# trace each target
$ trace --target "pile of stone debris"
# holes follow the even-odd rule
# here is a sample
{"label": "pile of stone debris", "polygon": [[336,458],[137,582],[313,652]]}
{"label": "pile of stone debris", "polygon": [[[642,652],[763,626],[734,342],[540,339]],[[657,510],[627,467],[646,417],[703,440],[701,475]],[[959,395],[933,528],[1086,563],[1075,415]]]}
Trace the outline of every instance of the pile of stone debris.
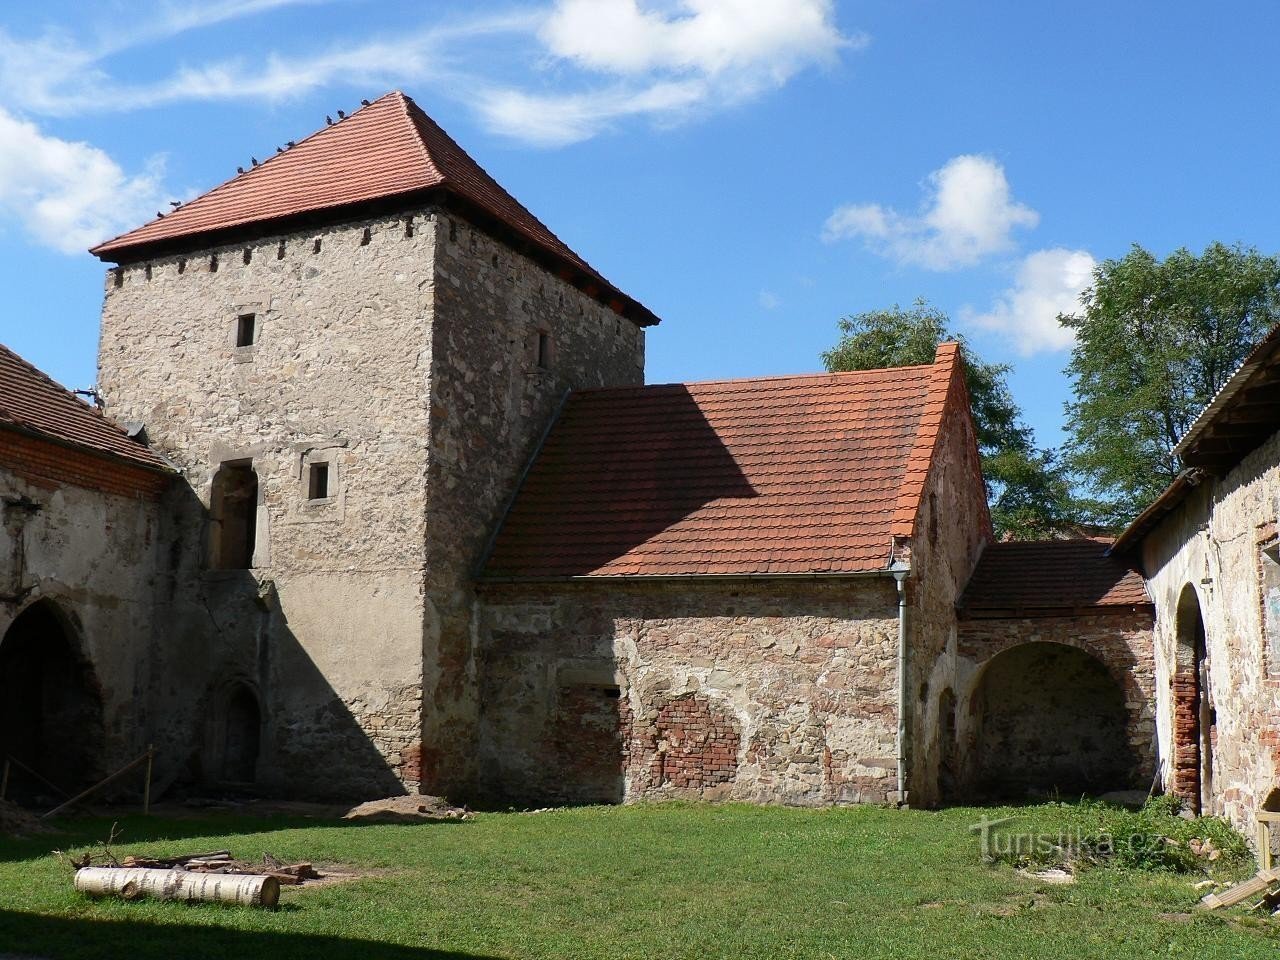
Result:
{"label": "pile of stone debris", "polygon": [[17,805],[9,802],[0,800],[0,835],[17,837],[41,833],[49,832],[49,828],[36,817]]}
{"label": "pile of stone debris", "polygon": [[466,808],[452,805],[442,798],[426,795],[402,795],[364,802],[346,811],[343,815],[344,819],[371,822],[412,822],[424,820],[469,820],[474,815]]}

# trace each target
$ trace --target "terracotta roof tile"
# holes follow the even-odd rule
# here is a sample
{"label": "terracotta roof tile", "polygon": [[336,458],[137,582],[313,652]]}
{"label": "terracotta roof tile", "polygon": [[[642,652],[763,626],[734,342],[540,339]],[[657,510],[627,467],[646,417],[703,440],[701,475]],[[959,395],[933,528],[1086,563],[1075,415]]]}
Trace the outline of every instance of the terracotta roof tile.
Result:
{"label": "terracotta roof tile", "polygon": [[81,399],[55,382],[7,347],[0,345],[0,428],[7,426],[151,468],[167,469],[163,460],[151,449],[131,438],[119,427]]}
{"label": "terracotta roof tile", "polygon": [[913,457],[931,451],[955,353],[938,364],[848,373],[580,391],[571,395],[526,478],[497,537],[483,574],[490,578],[529,578],[866,572],[887,568],[895,518],[906,513],[911,495],[917,511],[923,482],[909,471]]}
{"label": "terracotta roof tile", "polygon": [[1121,560],[1106,555],[1112,541],[1102,538],[992,543],[986,548],[958,605],[967,614],[980,615],[1006,611],[1058,610],[1097,607],[1148,605],[1150,601],[1142,576]]}
{"label": "terracotta roof tile", "polygon": [[204,236],[254,224],[269,224],[304,215],[438,189],[474,204],[556,260],[588,276],[604,288],[602,299],[619,298],[638,309],[637,323],[657,323],[657,318],[635,301],[621,293],[513,197],[407,96],[397,90],[384,96],[160,218],[92,248],[92,254],[118,262],[178,240]]}

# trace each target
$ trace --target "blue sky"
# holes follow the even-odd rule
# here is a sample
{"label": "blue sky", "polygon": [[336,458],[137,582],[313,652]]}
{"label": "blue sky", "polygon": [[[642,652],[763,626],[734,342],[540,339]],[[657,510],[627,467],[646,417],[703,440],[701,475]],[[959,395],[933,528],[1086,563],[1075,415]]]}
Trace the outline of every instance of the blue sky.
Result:
{"label": "blue sky", "polygon": [[7,293],[0,339],[71,387],[92,384],[104,268],[83,249],[229,177],[238,166],[322,125],[324,116],[396,87],[408,92],[509,189],[602,272],[665,319],[648,338],[650,382],[813,371],[843,315],[925,297],[951,314],[985,358],[1013,363],[1015,395],[1045,445],[1060,441],[1068,345],[1051,320],[1086,284],[1090,265],[1141,243],[1159,254],[1220,240],[1280,250],[1280,146],[1273,61],[1280,9],[1275,3],[1078,3],[773,0],[530,0],[492,4],[363,0],[232,0],[8,4],[0,14],[0,279]]}

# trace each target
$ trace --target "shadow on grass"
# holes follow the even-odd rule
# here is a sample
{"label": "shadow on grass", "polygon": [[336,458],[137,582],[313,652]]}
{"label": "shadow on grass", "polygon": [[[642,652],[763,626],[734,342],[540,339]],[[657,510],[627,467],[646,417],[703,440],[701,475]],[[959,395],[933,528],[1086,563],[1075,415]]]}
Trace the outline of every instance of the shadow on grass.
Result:
{"label": "shadow on grass", "polygon": [[169,960],[175,956],[188,960],[227,960],[231,958],[270,958],[274,960],[459,960],[498,960],[491,957],[420,947],[400,946],[356,939],[298,933],[254,932],[201,925],[140,923],[78,919],[0,910],[0,954],[16,951],[19,955],[57,960],[99,960],[103,957],[127,957],[131,960]]}
{"label": "shadow on grass", "polygon": [[[415,819],[411,822],[354,819],[350,820],[288,815],[254,817],[235,814],[219,814],[187,817],[136,816],[78,818],[51,822],[54,832],[17,837],[0,836],[0,862],[23,861],[45,856],[55,849],[66,850],[97,846],[110,838],[114,823],[116,827],[115,847],[125,848],[146,844],[164,844],[189,841],[196,847],[204,838],[241,837],[290,830],[313,830],[411,826],[417,829],[467,825],[470,821],[447,819]],[[205,851],[191,849],[178,853],[197,853]]]}

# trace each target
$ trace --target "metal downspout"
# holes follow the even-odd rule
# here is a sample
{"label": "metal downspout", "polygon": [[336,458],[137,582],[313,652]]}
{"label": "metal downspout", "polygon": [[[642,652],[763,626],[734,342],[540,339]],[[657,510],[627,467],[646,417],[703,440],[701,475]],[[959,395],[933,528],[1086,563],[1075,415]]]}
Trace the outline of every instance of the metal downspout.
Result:
{"label": "metal downspout", "polygon": [[907,686],[907,642],[908,612],[906,592],[906,580],[910,573],[910,564],[904,561],[896,561],[890,568],[896,582],[899,600],[898,611],[898,692],[897,715],[897,797],[899,806],[907,806],[907,784],[906,759],[908,691]]}

